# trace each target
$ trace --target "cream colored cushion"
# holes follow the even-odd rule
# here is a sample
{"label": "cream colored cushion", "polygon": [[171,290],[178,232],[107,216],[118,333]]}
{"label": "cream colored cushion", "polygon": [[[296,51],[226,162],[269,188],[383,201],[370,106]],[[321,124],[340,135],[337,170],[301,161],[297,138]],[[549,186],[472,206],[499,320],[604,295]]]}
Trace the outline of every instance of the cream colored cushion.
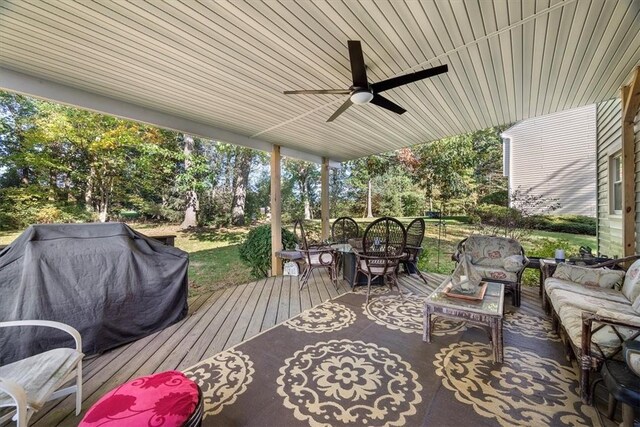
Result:
{"label": "cream colored cushion", "polygon": [[[622,341],[615,332],[612,327],[607,325],[592,334],[592,341],[591,350],[593,355],[609,357],[614,354],[621,356],[618,351],[621,349],[623,341],[629,338],[635,333],[635,329],[627,328],[616,328],[623,338]],[[577,307],[567,306],[559,314],[561,322],[574,346],[579,349],[581,348],[582,336],[582,316],[583,310]],[[594,329],[600,325],[595,321],[593,327]]]}
{"label": "cream colored cushion", "polygon": [[332,254],[329,252],[320,252],[318,253],[310,253],[309,256],[310,261],[311,265],[315,266],[324,265],[331,265],[332,261]]}
{"label": "cream colored cushion", "polygon": [[490,267],[486,266],[474,265],[474,269],[484,278],[488,280],[495,279],[508,281],[513,282],[517,282],[517,274],[513,272],[510,272],[498,267]]}
{"label": "cream colored cushion", "polygon": [[569,291],[583,295],[595,297],[624,304],[628,303],[627,299],[619,290],[596,287],[592,287],[581,285],[577,283],[552,277],[545,280],[545,291],[548,295],[555,290],[564,290]]}
{"label": "cream colored cushion", "polygon": [[634,262],[631,266],[626,273],[624,283],[621,290],[624,295],[630,300],[628,301],[634,301],[640,294],[640,259]]}
{"label": "cream colored cushion", "polygon": [[621,283],[625,276],[624,271],[599,268],[596,269],[559,263],[553,275],[554,278],[565,280],[581,284],[581,285],[606,288],[612,288]]}
{"label": "cream colored cushion", "polygon": [[635,313],[629,302],[615,302],[592,296],[582,295],[572,291],[556,289],[549,294],[549,299],[558,313],[568,307],[575,307],[587,311],[595,313],[600,309],[606,309],[614,311],[618,313],[634,315]]}
{"label": "cream colored cushion", "polygon": [[632,305],[632,308],[638,313],[640,313],[640,295],[638,295],[634,301]]}
{"label": "cream colored cushion", "polygon": [[504,258],[504,265],[503,267],[505,271],[519,273],[524,267],[523,262],[525,258],[521,255],[512,255]]}
{"label": "cream colored cushion", "polygon": [[513,255],[521,255],[522,247],[516,240],[502,237],[479,235],[470,235],[464,244],[464,253],[471,256],[471,262],[475,265],[490,267],[496,267],[502,269],[504,266],[504,259]]}
{"label": "cream colored cushion", "polygon": [[[372,274],[376,275],[385,274],[385,262],[383,261],[370,260],[367,267],[367,261],[361,259],[360,264],[360,269],[366,272],[371,271]],[[389,274],[395,270],[395,266],[390,263],[386,269],[386,273]]]}

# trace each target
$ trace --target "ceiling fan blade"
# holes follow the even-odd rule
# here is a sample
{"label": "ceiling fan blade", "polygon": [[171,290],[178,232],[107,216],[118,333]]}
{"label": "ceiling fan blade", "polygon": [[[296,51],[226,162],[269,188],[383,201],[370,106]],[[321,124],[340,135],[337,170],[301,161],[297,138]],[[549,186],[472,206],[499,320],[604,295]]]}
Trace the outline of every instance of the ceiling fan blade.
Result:
{"label": "ceiling fan blade", "polygon": [[373,98],[370,102],[371,103],[396,113],[398,114],[402,114],[406,112],[406,110],[388,99],[376,93]]}
{"label": "ceiling fan blade", "polygon": [[368,88],[368,83],[363,54],[360,41],[348,40],[348,46],[352,77],[353,86],[356,87]]}
{"label": "ceiling fan blade", "polygon": [[287,95],[298,94],[350,94],[351,91],[348,89],[325,89],[323,90],[296,90],[284,91],[283,93]]}
{"label": "ceiling fan blade", "polygon": [[334,120],[351,106],[353,103],[349,97],[334,113],[327,121],[327,122],[331,122]]}
{"label": "ceiling fan blade", "polygon": [[404,85],[440,74],[444,73],[448,71],[448,67],[447,64],[440,66],[392,78],[371,84],[372,90],[376,93],[382,92],[390,89]]}

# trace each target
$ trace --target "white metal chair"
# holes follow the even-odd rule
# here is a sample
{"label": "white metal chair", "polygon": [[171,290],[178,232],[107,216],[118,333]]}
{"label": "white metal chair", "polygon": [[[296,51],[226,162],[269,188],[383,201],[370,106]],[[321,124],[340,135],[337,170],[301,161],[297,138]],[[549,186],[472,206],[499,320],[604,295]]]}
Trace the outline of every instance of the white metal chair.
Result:
{"label": "white metal chair", "polygon": [[[0,417],[0,425],[10,419],[17,421],[17,427],[26,427],[31,416],[36,412],[41,409],[45,402],[71,394],[76,393],[76,415],[80,415],[82,400],[82,345],[80,333],[71,326],[59,322],[39,320],[14,321],[0,322],[0,328],[32,326],[55,328],[66,332],[72,336],[76,345],[75,349],[69,348],[56,348],[0,367],[0,408],[16,408],[7,414]],[[59,388],[75,378],[75,385]]]}

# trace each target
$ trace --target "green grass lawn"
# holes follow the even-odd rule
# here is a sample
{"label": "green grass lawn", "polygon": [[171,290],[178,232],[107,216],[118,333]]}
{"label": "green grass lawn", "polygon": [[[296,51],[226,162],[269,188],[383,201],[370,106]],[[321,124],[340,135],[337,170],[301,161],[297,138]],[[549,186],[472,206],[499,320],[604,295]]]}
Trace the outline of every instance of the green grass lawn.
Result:
{"label": "green grass lawn", "polygon": [[[190,295],[196,295],[225,287],[246,283],[253,280],[248,267],[240,261],[237,248],[250,228],[245,227],[219,228],[202,228],[191,231],[182,231],[176,225],[153,225],[132,223],[133,228],[147,235],[176,234],[175,246],[190,254],[189,280],[190,286]],[[424,252],[419,264],[422,270],[447,274],[453,270],[455,263],[450,259],[458,242],[473,232],[478,232],[477,228],[456,219],[445,219],[445,226],[437,227],[438,220],[427,220],[426,238],[423,242]],[[527,254],[533,256],[553,257],[555,248],[564,248],[568,256],[575,255],[580,246],[589,246],[595,250],[596,238],[592,236],[540,231],[536,230],[521,240]],[[525,271],[524,284],[538,285],[538,272],[529,269]],[[7,245],[21,233],[17,232],[0,232],[0,245]],[[313,235],[320,235],[320,222],[316,220],[308,223],[307,228]],[[358,219],[362,230],[372,219]],[[399,218],[403,222],[407,224],[414,218]]]}

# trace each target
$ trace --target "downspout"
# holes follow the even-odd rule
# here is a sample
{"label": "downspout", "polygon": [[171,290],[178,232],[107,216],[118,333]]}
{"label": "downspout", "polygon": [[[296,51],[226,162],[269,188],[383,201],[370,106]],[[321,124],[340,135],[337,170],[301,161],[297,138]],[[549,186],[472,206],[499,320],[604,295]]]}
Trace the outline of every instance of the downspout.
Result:
{"label": "downspout", "polygon": [[511,207],[511,201],[512,187],[510,175],[510,165],[511,141],[511,137],[505,133],[501,133],[500,135],[503,140],[503,176],[508,178],[508,189],[507,187],[508,195],[508,207]]}

